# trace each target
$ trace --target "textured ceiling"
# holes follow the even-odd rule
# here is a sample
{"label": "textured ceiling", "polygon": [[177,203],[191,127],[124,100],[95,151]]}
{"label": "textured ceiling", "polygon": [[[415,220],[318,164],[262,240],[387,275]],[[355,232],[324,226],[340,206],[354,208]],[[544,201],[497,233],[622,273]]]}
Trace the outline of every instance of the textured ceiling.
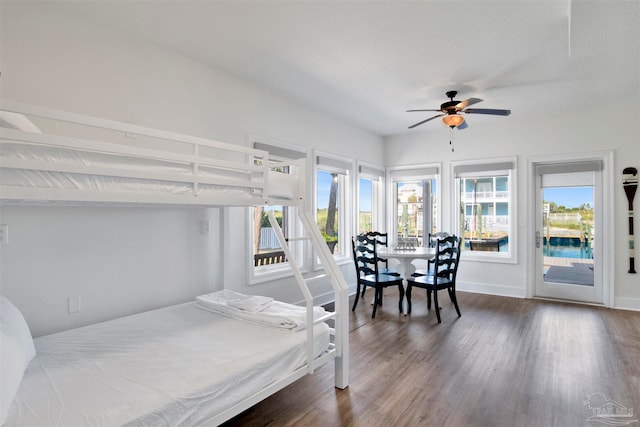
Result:
{"label": "textured ceiling", "polygon": [[[475,96],[485,100],[477,108],[511,108],[514,114],[542,114],[550,108],[557,111],[608,98],[639,97],[640,63],[640,1],[518,1],[452,1],[154,1],[135,1],[65,2],[60,7],[106,24],[294,99],[299,103],[381,135],[420,131],[406,129],[409,125],[429,116],[421,113],[405,113],[406,109],[435,108],[447,100],[444,94],[447,90],[459,90],[459,99]],[[506,118],[474,115],[472,120],[502,120]],[[422,126],[438,126],[434,121]]]}

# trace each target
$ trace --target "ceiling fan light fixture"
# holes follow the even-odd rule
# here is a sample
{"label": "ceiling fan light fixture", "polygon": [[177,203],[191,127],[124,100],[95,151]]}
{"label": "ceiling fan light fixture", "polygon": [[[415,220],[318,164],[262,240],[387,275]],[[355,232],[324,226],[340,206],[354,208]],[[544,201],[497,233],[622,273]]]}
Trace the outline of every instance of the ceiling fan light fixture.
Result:
{"label": "ceiling fan light fixture", "polygon": [[444,125],[452,128],[456,127],[460,125],[464,122],[464,117],[460,115],[456,114],[448,114],[444,116],[443,116],[441,120]]}

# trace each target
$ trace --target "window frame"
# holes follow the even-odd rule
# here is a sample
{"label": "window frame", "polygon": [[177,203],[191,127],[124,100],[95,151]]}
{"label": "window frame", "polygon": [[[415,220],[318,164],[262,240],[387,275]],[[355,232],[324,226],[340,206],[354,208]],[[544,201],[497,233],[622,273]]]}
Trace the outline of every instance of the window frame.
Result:
{"label": "window frame", "polygon": [[[313,153],[313,189],[312,212],[317,225],[318,199],[318,171],[322,171],[338,174],[338,198],[337,202],[338,210],[338,251],[332,255],[338,264],[350,262],[352,257],[351,253],[350,240],[352,226],[351,222],[353,207],[354,203],[350,203],[351,198],[350,194],[353,189],[352,175],[353,177],[353,160],[342,157],[321,151],[315,150]],[[315,270],[323,268],[322,267],[318,258],[315,254],[312,258],[313,262],[312,268]]]}
{"label": "window frame", "polygon": [[[389,229],[390,243],[395,245],[399,234],[397,223],[398,200],[397,183],[402,182],[431,181],[435,180],[435,185],[431,184],[429,194],[435,193],[435,197],[430,198],[435,202],[436,217],[434,222],[432,214],[434,208],[431,203],[430,218],[431,216],[430,224],[423,223],[424,227],[423,233],[428,233],[427,227],[433,228],[435,224],[436,230],[442,230],[442,219],[443,215],[441,207],[442,181],[442,163],[429,163],[424,164],[412,165],[389,168],[386,175],[387,201],[387,231]],[[428,246],[428,239],[423,236],[422,242],[422,246]],[[424,207],[426,201],[423,197],[423,212],[425,212]]]}
{"label": "window frame", "polygon": [[372,188],[371,201],[371,227],[373,231],[378,231],[385,230],[385,207],[384,200],[386,176],[384,168],[358,161],[357,164],[357,178],[355,183],[356,187],[355,194],[356,194],[354,212],[354,228],[358,234],[360,231],[360,211],[361,201],[360,197],[361,185],[361,180],[367,180],[371,181]]}
{"label": "window frame", "polygon": [[453,191],[451,210],[451,223],[456,234],[460,234],[461,226],[461,184],[462,178],[480,177],[485,178],[507,176],[507,182],[509,194],[507,198],[508,202],[508,228],[509,250],[505,252],[475,251],[463,249],[461,255],[466,260],[471,261],[516,264],[518,251],[518,234],[517,195],[518,191],[517,178],[517,157],[505,157],[488,159],[450,162],[451,187]]}
{"label": "window frame", "polygon": [[[249,285],[255,285],[274,280],[293,276],[293,270],[288,262],[256,267],[253,262],[254,256],[253,248],[255,243],[253,239],[254,215],[255,207],[247,207],[247,214],[247,239],[247,252],[249,256],[248,271]],[[250,136],[250,144],[256,148],[268,151],[270,161],[281,162],[289,162],[308,157],[306,149],[269,138]],[[287,210],[287,218],[285,235],[292,238],[301,236],[303,232],[302,225],[298,217],[296,206],[282,206],[283,212]],[[303,241],[291,246],[292,251],[297,254],[296,258],[299,263],[298,267],[304,272],[309,270],[307,259],[307,249]],[[301,171],[291,171],[288,173],[297,173]],[[278,167],[277,163],[273,163],[273,167]]]}

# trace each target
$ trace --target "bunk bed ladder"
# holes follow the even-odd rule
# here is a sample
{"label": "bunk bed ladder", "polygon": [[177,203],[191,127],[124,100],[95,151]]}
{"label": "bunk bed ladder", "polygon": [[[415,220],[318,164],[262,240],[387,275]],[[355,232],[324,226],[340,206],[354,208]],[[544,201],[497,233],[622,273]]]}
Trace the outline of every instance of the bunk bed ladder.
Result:
{"label": "bunk bed ladder", "polygon": [[[272,210],[268,214],[270,223],[277,237],[294,274],[297,283],[304,296],[307,310],[307,325],[313,325],[332,317],[334,318],[336,360],[335,361],[335,387],[342,389],[348,387],[348,366],[349,362],[348,331],[348,288],[345,280],[316,224],[310,214],[299,210],[299,215],[305,234],[303,239],[311,241],[315,252],[325,270],[324,274],[305,278],[302,273],[275,217]],[[314,300],[308,286],[308,282],[329,276],[335,297],[335,304],[334,313],[314,320],[313,315]],[[314,368],[313,351],[313,346],[307,346],[307,368],[309,373],[313,373]],[[313,327],[307,327],[307,343],[313,343]],[[292,241],[300,239],[289,239]]]}

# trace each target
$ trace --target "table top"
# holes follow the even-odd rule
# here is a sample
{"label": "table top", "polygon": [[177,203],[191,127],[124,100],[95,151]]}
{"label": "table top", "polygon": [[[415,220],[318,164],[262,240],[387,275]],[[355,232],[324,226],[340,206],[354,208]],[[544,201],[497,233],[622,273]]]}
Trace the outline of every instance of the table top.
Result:
{"label": "table top", "polygon": [[389,247],[379,247],[377,251],[378,256],[384,257],[397,258],[429,259],[435,257],[435,248],[421,247],[417,247],[413,249],[400,249]]}

